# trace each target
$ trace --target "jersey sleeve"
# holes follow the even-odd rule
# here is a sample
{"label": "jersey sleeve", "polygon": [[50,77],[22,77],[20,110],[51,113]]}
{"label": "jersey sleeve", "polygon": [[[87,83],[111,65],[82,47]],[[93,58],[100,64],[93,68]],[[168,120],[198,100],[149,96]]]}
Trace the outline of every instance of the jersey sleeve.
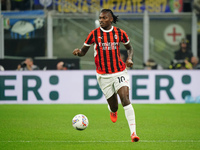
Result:
{"label": "jersey sleeve", "polygon": [[121,43],[122,41],[124,45],[127,45],[130,41],[128,36],[126,32],[122,30],[122,34]]}
{"label": "jersey sleeve", "polygon": [[94,35],[92,30],[88,35],[84,43],[85,46],[90,46],[93,42],[94,44]]}

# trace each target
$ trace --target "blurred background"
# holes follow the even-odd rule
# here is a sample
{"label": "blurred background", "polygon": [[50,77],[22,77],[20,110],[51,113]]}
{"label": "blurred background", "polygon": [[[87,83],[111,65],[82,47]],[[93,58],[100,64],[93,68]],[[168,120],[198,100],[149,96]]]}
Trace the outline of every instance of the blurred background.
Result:
{"label": "blurred background", "polygon": [[[72,51],[76,48],[81,48],[89,32],[99,26],[98,20],[99,14],[102,8],[108,8],[113,10],[114,14],[119,16],[119,22],[113,25],[126,31],[129,37],[135,52],[134,57],[134,69],[145,69],[145,63],[150,59],[152,59],[164,69],[168,69],[174,59],[174,52],[180,48],[180,43],[183,38],[188,40],[188,47],[195,57],[200,57],[200,40],[199,36],[200,30],[200,18],[199,16],[200,4],[199,0],[1,0],[0,37],[0,64],[7,70],[13,70],[17,69],[17,65],[28,57],[33,58],[35,64],[39,66],[43,70],[54,70],[59,61],[64,61],[70,69],[95,70],[94,57],[94,51],[92,45],[85,57],[79,58],[72,55]],[[126,53],[125,48],[121,44],[121,53],[126,59]]]}

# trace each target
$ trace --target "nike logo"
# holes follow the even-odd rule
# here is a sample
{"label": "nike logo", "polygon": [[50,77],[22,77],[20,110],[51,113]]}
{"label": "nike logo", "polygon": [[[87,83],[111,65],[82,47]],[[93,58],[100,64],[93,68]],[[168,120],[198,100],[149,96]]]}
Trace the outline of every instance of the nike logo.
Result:
{"label": "nike logo", "polygon": [[102,39],[104,37],[97,37]]}

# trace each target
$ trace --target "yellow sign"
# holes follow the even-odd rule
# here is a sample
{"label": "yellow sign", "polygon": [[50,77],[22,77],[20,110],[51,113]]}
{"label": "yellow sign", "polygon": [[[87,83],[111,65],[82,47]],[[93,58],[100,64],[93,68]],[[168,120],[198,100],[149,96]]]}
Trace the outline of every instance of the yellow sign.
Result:
{"label": "yellow sign", "polygon": [[91,1],[85,0],[66,0],[63,2],[62,3],[63,0],[58,0],[58,11],[61,12],[83,12],[88,13],[93,12],[100,11],[101,8],[110,9],[114,12],[138,13],[142,13],[145,9],[149,12],[166,12],[166,9],[168,5],[167,0],[98,0],[100,1],[94,0],[89,0]]}

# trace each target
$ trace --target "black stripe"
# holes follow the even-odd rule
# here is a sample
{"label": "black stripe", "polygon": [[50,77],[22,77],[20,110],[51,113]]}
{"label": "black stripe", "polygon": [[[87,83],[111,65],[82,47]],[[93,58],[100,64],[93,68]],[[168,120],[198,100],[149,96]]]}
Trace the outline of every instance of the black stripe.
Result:
{"label": "black stripe", "polygon": [[[113,59],[112,52],[112,46],[110,45],[108,48],[110,48],[109,51],[110,62],[111,66],[110,66],[113,73],[114,71]],[[109,32],[108,34],[107,32],[107,39],[108,43],[112,44],[111,43],[110,36]]]}
{"label": "black stripe", "polygon": [[[117,54],[117,49],[115,49],[115,56],[117,68],[118,71],[120,71],[119,62]],[[115,35],[115,31],[114,30],[112,31],[113,35],[114,42],[116,42]],[[119,31],[118,29],[118,33],[119,35]],[[120,41],[119,40],[119,42],[120,42]]]}
{"label": "black stripe", "polygon": [[[101,58],[99,45],[98,40],[97,30],[94,31],[95,40],[97,47],[98,54],[99,58],[99,64],[102,71],[102,69]],[[98,68],[97,67],[97,69],[98,69]]]}
{"label": "black stripe", "polygon": [[87,44],[91,44],[91,41],[93,37],[93,35],[92,33],[87,42]]}
{"label": "black stripe", "polygon": [[[106,54],[106,50],[104,49],[103,50],[104,61],[105,69],[106,73],[108,73],[107,59]],[[107,47],[103,47],[104,40],[103,31],[101,29],[100,31],[102,39],[101,40],[102,44],[102,48],[105,48]]]}
{"label": "black stripe", "polygon": [[121,42],[121,31],[118,27],[117,29],[119,36],[119,42]]}
{"label": "black stripe", "polygon": [[123,34],[123,38],[125,42],[126,43],[128,39],[126,38],[125,34]]}

